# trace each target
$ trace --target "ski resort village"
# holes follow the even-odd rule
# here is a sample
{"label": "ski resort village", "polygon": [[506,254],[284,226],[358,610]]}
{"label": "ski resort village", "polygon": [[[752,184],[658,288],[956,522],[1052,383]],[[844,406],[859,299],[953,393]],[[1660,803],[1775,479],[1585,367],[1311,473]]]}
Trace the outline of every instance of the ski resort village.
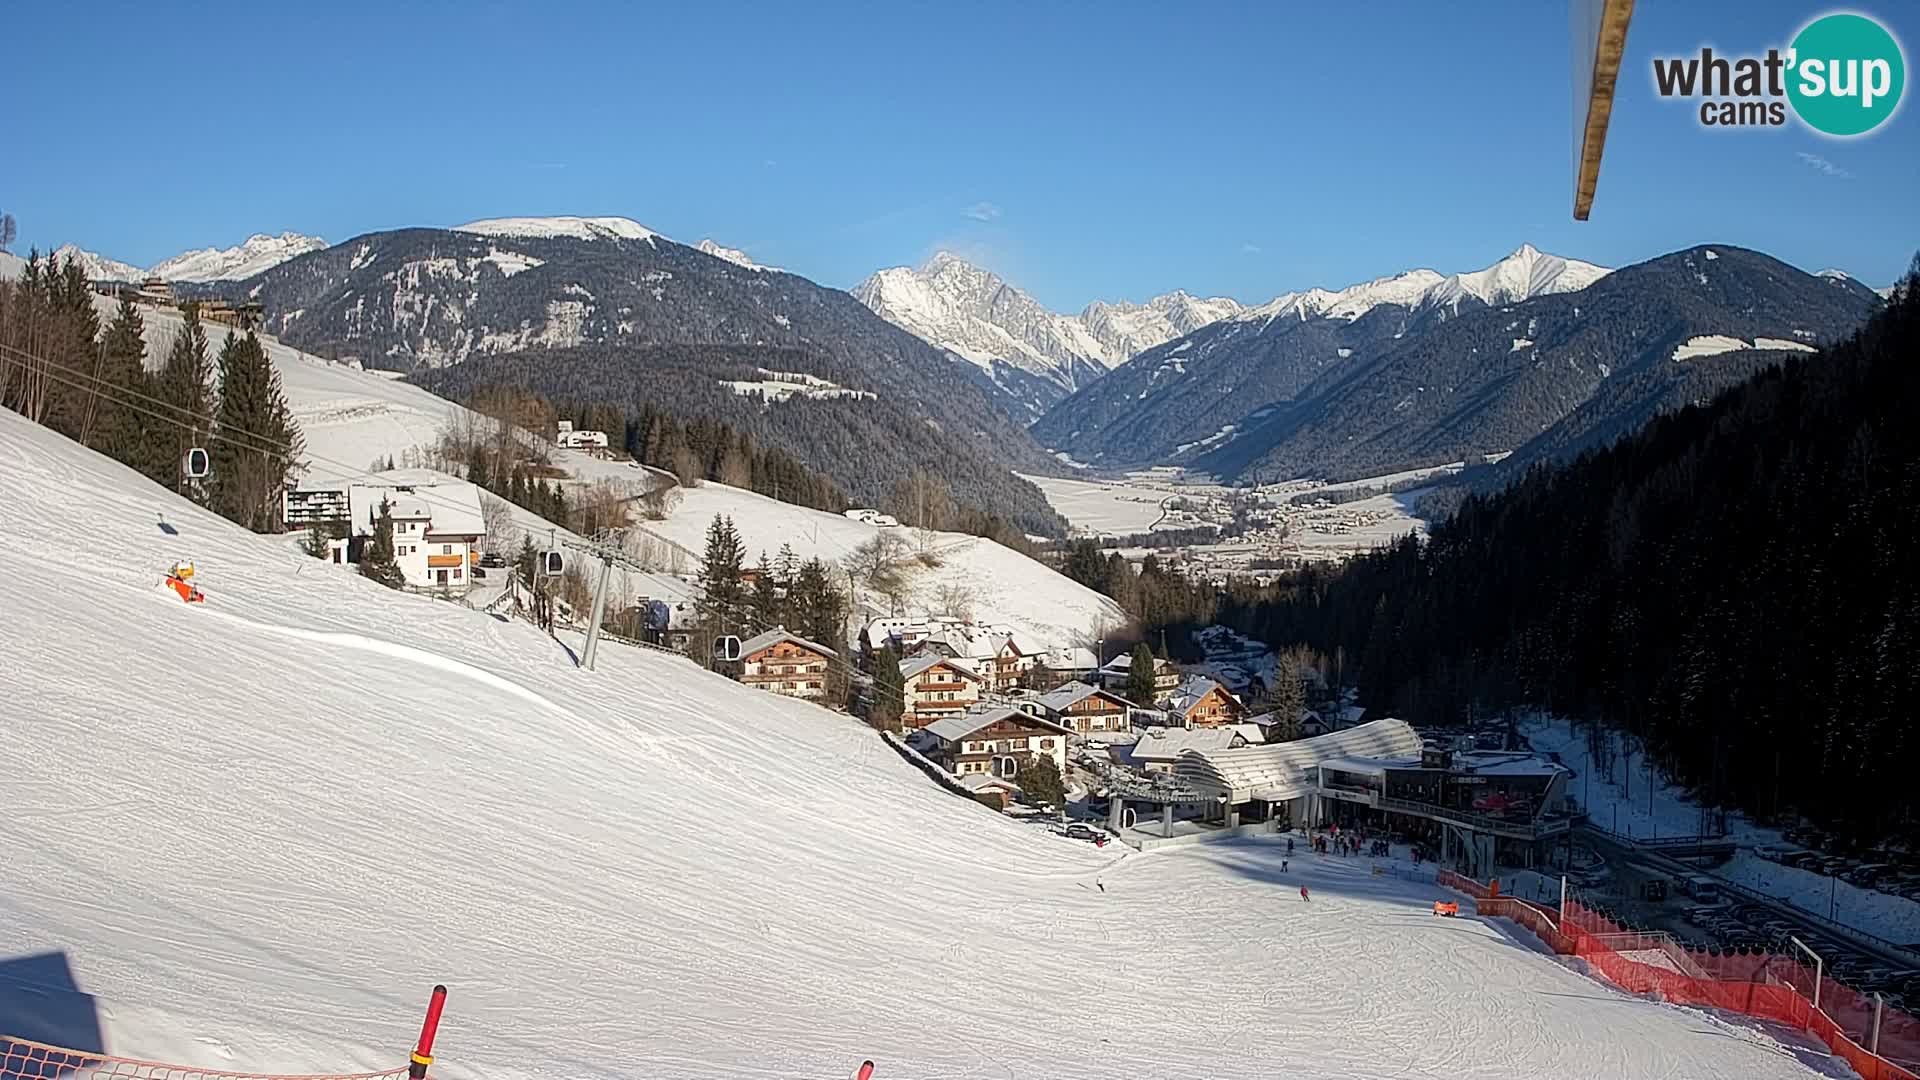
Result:
{"label": "ski resort village", "polygon": [[[1072,9],[681,5],[670,17],[620,4],[223,10],[25,5],[9,12],[10,114],[0,231],[0,1080],[1920,1080],[1920,363],[1916,110],[1898,108],[1913,13],[1577,0],[1561,5]],[[1114,127],[1172,143],[1115,163]],[[1797,82],[1756,92],[1779,54]]]}
{"label": "ski resort village", "polygon": [[[254,377],[284,404],[231,430],[300,432],[230,441],[155,395],[98,397],[100,425],[122,410],[170,449],[157,465],[125,464],[11,410],[0,414],[0,496],[14,513],[0,537],[13,577],[6,644],[14,769],[4,830],[13,881],[0,947],[0,1002],[20,1061],[60,1049],[276,1071],[377,1068],[409,1019],[408,992],[453,985],[438,1072],[454,1076],[549,1075],[541,1047],[566,1044],[597,1073],[671,1060],[684,1075],[762,1074],[772,1044],[791,1075],[834,1075],[865,1059],[913,1063],[902,1074],[1192,1075],[1305,1062],[1303,1075],[1833,1076],[1819,1021],[1880,1054],[1920,1055],[1920,1028],[1900,1007],[1920,968],[1920,877],[1885,862],[1834,863],[1763,828],[1697,811],[1610,734],[1505,711],[1462,726],[1420,726],[1360,698],[1334,658],[1269,645],[1220,622],[1143,634],[1143,603],[1195,603],[1224,615],[1228,586],[1158,550],[1082,540],[1016,545],[915,523],[950,495],[935,476],[909,474],[886,507],[812,508],[636,457],[629,427],[504,393],[456,404],[404,380],[197,320],[190,301],[88,291],[88,310],[157,374],[217,351],[229,385]],[[1152,949],[1155,985],[1203,986],[1113,1009],[1093,1002],[1139,974],[1124,938]],[[1022,1022],[1034,1001],[1089,1004],[1070,1039]],[[233,489],[227,476],[292,445],[284,485]],[[987,993],[979,974],[1011,963],[1027,993]],[[1849,881],[1830,905],[1803,884],[1824,871]],[[267,513],[247,529],[220,516],[264,499]]]}

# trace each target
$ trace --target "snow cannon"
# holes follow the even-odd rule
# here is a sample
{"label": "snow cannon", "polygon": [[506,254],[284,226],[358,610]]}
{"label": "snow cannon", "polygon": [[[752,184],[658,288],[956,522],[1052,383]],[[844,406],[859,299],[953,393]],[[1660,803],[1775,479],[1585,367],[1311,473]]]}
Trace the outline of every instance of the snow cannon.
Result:
{"label": "snow cannon", "polygon": [[1433,915],[1443,917],[1457,917],[1459,910],[1459,905],[1457,901],[1446,901],[1436,900],[1433,904]]}
{"label": "snow cannon", "polygon": [[184,560],[175,562],[167,573],[165,584],[172,589],[187,603],[205,603],[205,596],[191,583],[195,573],[193,562]]}

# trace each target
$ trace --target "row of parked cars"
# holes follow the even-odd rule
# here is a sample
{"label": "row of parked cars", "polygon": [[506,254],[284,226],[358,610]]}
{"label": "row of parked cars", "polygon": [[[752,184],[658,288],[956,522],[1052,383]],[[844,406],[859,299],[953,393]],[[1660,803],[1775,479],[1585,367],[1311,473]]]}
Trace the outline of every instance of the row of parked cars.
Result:
{"label": "row of parked cars", "polygon": [[1855,886],[1920,902],[1920,869],[1882,861],[1869,861],[1784,845],[1763,845],[1755,849],[1755,854],[1762,858],[1787,866],[1835,877]]}
{"label": "row of parked cars", "polygon": [[1820,956],[1827,975],[1863,993],[1880,993],[1888,1006],[1912,1013],[1920,1010],[1920,968],[1899,969],[1826,934],[1811,931],[1759,904],[1735,904],[1695,906],[1684,912],[1688,921],[1706,934],[1706,943],[1723,951],[1739,950],[1772,952],[1787,956],[1797,952],[1787,938],[1793,937]]}

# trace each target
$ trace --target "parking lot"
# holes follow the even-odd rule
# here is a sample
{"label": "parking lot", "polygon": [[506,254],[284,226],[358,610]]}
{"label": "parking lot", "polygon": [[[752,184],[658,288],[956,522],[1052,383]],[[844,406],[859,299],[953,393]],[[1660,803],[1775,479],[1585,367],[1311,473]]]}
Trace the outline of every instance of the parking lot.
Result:
{"label": "parking lot", "polygon": [[[1909,1013],[1920,1012],[1920,962],[1905,960],[1897,950],[1871,948],[1844,934],[1822,928],[1805,913],[1736,894],[1710,875],[1700,874],[1632,848],[1595,838],[1577,845],[1568,880],[1588,904],[1614,914],[1624,924],[1665,932],[1687,948],[1724,952],[1796,953],[1795,940],[1818,955],[1828,976],[1864,993],[1881,995],[1889,1006]],[[1873,869],[1873,863],[1836,866],[1869,882],[1886,871]],[[1793,854],[1793,849],[1770,852],[1762,848],[1762,854]],[[1834,863],[1808,864],[1809,869]]]}

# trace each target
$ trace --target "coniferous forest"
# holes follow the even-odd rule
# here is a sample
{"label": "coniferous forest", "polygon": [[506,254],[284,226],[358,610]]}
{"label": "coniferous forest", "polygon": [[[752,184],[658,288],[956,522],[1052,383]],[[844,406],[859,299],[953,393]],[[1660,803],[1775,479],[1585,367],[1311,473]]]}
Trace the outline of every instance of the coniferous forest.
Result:
{"label": "coniferous forest", "polygon": [[[281,494],[296,478],[304,443],[268,357],[256,334],[225,331],[216,349],[193,304],[182,309],[182,328],[165,346],[150,353],[141,308],[122,296],[111,319],[102,324],[92,286],[79,262],[32,253],[18,281],[0,281],[0,404],[137,470],[150,479],[258,533],[281,529]],[[211,471],[204,477],[188,476],[182,457],[195,446],[207,450]]]}
{"label": "coniferous forest", "polygon": [[1475,711],[1531,707],[1617,726],[1639,738],[1668,775],[1712,799],[1768,819],[1798,812],[1837,829],[1920,836],[1920,789],[1909,772],[1920,735],[1920,423],[1920,304],[1914,271],[1886,308],[1841,345],[1768,369],[1708,403],[1658,417],[1636,434],[1559,467],[1538,466],[1500,494],[1471,497],[1424,542],[1408,539],[1334,571],[1302,571],[1251,603],[1223,603],[1221,618],[1277,644],[1304,643],[1329,654],[1341,650],[1374,712],[1428,724],[1464,723]]}

